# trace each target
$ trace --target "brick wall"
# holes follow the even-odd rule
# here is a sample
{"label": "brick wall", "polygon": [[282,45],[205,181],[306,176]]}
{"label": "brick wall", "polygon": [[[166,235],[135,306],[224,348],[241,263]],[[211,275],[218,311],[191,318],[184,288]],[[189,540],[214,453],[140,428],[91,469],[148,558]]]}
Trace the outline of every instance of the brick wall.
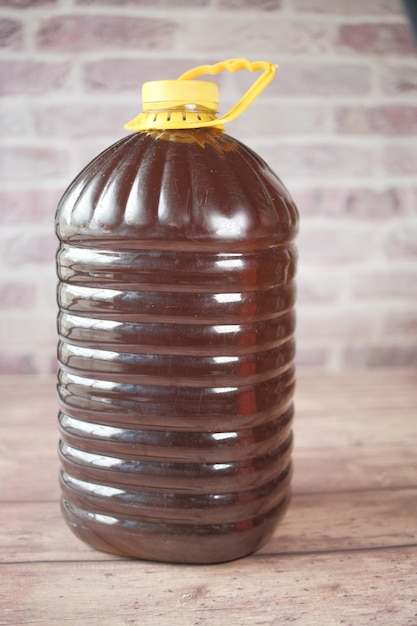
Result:
{"label": "brick wall", "polygon": [[[56,202],[70,180],[89,159],[125,133],[122,125],[140,111],[140,85],[144,80],[175,77],[192,66],[238,56],[280,63],[276,80],[241,118],[232,123],[227,130],[257,150],[285,181],[299,205],[301,215],[298,319],[299,366],[330,370],[354,367],[417,366],[417,51],[398,0],[0,0],[0,122],[2,149],[0,160],[0,373],[47,373],[55,370],[55,241],[53,227]],[[235,101],[248,84],[248,75],[221,76],[222,110]]]}

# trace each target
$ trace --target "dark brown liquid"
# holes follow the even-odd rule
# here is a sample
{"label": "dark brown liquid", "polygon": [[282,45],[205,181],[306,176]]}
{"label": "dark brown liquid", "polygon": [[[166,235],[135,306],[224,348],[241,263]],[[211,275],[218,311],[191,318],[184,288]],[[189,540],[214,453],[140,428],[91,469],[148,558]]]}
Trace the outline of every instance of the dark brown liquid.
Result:
{"label": "dark brown liquid", "polygon": [[146,559],[194,563],[219,562],[241,557],[259,548],[270,536],[288,504],[290,491],[294,370],[294,298],[295,251],[292,243],[297,229],[297,211],[283,185],[259,157],[242,144],[216,129],[133,134],[110,147],[82,171],[62,198],[57,215],[57,230],[61,243],[57,258],[59,278],[59,372],[61,481],[63,514],[74,533],[98,549]]}

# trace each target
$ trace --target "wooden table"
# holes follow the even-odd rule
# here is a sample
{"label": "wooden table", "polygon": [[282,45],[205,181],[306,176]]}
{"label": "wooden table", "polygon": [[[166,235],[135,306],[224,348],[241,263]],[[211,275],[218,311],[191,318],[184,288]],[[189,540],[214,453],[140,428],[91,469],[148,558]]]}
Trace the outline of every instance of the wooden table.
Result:
{"label": "wooden table", "polygon": [[0,378],[0,624],[103,626],[281,625],[299,624],[309,626],[417,625],[417,371],[411,371],[356,372],[337,376],[304,376],[299,379],[296,400],[294,497],[290,510],[271,541],[257,553],[240,561],[208,566],[182,566],[130,560],[96,552],[75,538],[63,522],[59,512],[56,413],[53,379],[24,378]]}

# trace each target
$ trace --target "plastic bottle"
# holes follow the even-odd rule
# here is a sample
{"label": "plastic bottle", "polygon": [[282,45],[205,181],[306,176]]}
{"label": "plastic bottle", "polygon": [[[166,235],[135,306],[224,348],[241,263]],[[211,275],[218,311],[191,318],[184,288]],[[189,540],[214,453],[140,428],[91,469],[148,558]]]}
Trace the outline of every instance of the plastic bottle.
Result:
{"label": "plastic bottle", "polygon": [[[294,281],[296,254],[293,241],[297,228],[297,211],[285,187],[258,155],[222,131],[222,122],[236,117],[271,79],[276,66],[237,59],[192,70],[176,81],[153,81],[143,86],[144,112],[126,127],[136,131],[105,150],[76,177],[63,196],[57,211],[58,254],[59,364],[58,382],[62,503],[63,516],[76,535],[98,549],[139,558],[171,562],[206,563],[231,560],[253,552],[271,536],[290,499],[294,366]],[[240,103],[224,118],[216,119],[217,91],[216,83],[193,80],[196,75],[225,70],[264,70]]]}

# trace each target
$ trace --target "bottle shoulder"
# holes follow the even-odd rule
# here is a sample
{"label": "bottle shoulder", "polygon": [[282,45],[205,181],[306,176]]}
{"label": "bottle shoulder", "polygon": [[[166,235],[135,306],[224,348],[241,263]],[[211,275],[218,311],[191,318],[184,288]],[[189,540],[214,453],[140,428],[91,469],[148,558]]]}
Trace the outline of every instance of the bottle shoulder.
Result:
{"label": "bottle shoulder", "polygon": [[57,232],[61,239],[103,239],[190,242],[205,244],[238,243],[267,239],[279,244],[293,239],[296,233],[298,218],[297,210],[285,186],[259,155],[239,141],[216,129],[198,129],[194,131],[182,131],[135,133],[116,142],[87,165],[74,180],[63,195],[58,207],[56,222]]}

